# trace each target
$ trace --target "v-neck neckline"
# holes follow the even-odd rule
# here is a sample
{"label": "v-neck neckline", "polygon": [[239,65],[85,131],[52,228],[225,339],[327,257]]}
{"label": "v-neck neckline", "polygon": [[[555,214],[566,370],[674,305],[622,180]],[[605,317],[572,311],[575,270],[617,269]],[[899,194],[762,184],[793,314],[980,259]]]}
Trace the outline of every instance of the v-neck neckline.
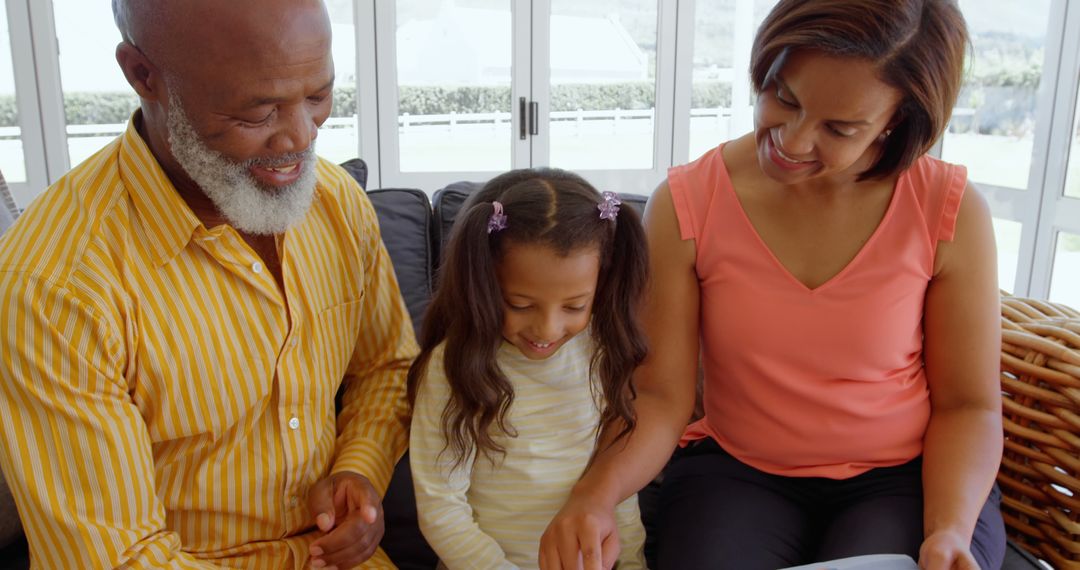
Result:
{"label": "v-neck neckline", "polygon": [[746,211],[738,195],[735,191],[732,179],[723,155],[723,148],[721,146],[719,159],[722,166],[721,171],[724,178],[721,185],[736,206],[745,227],[760,247],[771,260],[772,264],[791,282],[804,292],[812,295],[832,286],[852,270],[866,253],[874,244],[891,218],[896,207],[901,183],[903,179],[903,173],[899,176],[894,184],[887,208],[874,230],[852,258],[837,272],[817,286],[812,288],[794,275],[780,260],[760,235]]}

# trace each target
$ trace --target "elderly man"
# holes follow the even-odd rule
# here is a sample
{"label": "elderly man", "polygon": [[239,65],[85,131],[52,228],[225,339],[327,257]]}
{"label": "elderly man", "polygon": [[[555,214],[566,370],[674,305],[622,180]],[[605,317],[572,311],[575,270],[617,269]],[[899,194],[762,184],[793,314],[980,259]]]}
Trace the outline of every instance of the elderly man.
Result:
{"label": "elderly man", "polygon": [[[329,19],[321,0],[113,0],[124,41],[115,50],[118,63],[142,102],[124,135],[52,186],[0,240],[0,321],[4,331],[0,391],[0,465],[14,492],[36,566],[46,568],[303,568],[392,567],[377,545],[383,532],[380,498],[407,440],[408,409],[403,397],[404,376],[416,343],[370,203],[346,172],[312,154],[318,127],[330,113],[334,80]],[[340,413],[335,413],[335,396],[344,385]]]}

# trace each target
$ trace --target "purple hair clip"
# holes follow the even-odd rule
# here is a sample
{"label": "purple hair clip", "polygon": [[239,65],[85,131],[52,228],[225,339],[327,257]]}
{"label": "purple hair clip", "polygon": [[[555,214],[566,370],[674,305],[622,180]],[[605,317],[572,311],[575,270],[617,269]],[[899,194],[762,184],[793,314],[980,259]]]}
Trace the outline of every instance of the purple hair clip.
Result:
{"label": "purple hair clip", "polygon": [[602,200],[597,206],[600,211],[599,219],[606,220],[610,220],[615,221],[618,213],[621,201],[616,193],[608,191],[602,192]]}
{"label": "purple hair clip", "polygon": [[487,233],[489,234],[503,230],[507,227],[507,217],[503,212],[503,205],[497,201],[493,201],[492,203],[494,210],[488,221],[487,228]]}

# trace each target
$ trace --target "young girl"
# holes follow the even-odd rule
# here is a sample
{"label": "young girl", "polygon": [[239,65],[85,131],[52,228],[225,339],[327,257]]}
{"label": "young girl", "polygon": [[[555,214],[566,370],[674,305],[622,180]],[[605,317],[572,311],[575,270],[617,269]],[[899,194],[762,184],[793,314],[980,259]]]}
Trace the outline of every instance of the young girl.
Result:
{"label": "young girl", "polygon": [[[441,269],[439,287],[424,319],[420,354],[409,373],[408,386],[413,409],[410,453],[421,531],[447,568],[537,568],[539,540],[546,526],[568,496],[597,447],[598,424],[618,421],[628,433],[633,426],[631,374],[647,350],[635,313],[647,279],[647,251],[639,218],[631,208],[621,208],[613,193],[601,194],[578,176],[556,169],[512,171],[490,181],[466,203],[455,225]],[[620,569],[642,568],[644,533],[634,496],[617,507],[618,540],[604,545],[605,565],[617,559]]]}

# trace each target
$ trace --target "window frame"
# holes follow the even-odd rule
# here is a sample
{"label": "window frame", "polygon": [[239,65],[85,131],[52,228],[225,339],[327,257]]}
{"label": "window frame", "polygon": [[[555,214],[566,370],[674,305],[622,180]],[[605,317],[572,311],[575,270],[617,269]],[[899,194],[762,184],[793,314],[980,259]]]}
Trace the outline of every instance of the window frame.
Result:
{"label": "window frame", "polygon": [[[1080,4],[1066,0],[1051,0],[1045,47],[1045,58],[1038,95],[1032,158],[1026,191],[975,182],[975,187],[987,198],[993,217],[1022,224],[1016,279],[1010,290],[1019,295],[1047,298],[1050,292],[1059,232],[1080,233],[1080,199],[1064,195],[1069,153],[1080,151],[1071,145],[1080,111],[1080,33],[1067,31],[1080,29]],[[26,182],[8,182],[16,196],[38,194],[70,169],[53,0],[4,0],[10,34],[16,98],[26,170]],[[398,186],[422,188],[431,193],[455,180],[488,180],[495,172],[399,172],[395,33],[395,4],[394,0],[352,0],[356,34],[356,77],[372,79],[357,81],[358,154],[369,164],[369,187]],[[581,172],[594,184],[647,194],[665,177],[667,166],[689,162],[690,124],[696,0],[658,0],[657,81],[653,170]],[[513,38],[511,97],[516,102],[521,97],[539,103],[543,126],[550,111],[547,88],[550,47],[545,41],[532,42],[532,37],[549,38],[551,0],[511,1]],[[543,165],[549,155],[545,127],[540,134],[521,141],[513,137],[511,163],[513,167]],[[735,42],[734,66],[748,63],[748,42],[753,32],[745,23],[734,27],[742,39]],[[740,0],[735,17],[752,18],[753,0]],[[749,86],[749,78],[736,74],[747,84],[732,85],[734,102]],[[512,104],[513,124],[518,125],[518,105]],[[930,153],[940,156],[940,144]]]}

